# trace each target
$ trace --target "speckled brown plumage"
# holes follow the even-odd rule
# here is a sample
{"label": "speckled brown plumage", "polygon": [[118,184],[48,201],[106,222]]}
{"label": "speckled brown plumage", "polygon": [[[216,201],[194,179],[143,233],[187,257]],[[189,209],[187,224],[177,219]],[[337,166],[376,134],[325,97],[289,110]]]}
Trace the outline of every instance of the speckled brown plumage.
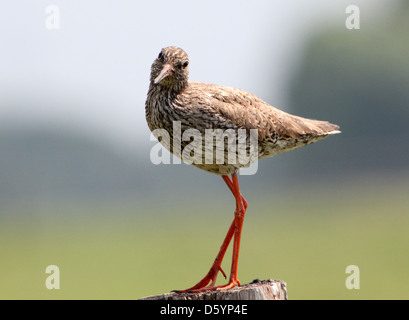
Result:
{"label": "speckled brown plumage", "polygon": [[[204,129],[258,129],[258,159],[264,158],[285,152],[317,141],[338,132],[339,127],[328,122],[308,119],[292,115],[273,107],[256,96],[239,89],[219,85],[203,83],[188,80],[188,68],[189,58],[183,50],[177,47],[168,47],[163,49],[152,65],[149,90],[146,102],[146,119],[151,131],[164,127],[170,134],[172,139],[172,127],[173,121],[181,121],[182,131],[189,128],[195,128],[204,134]],[[198,164],[192,163],[202,169],[214,173],[224,175],[236,172],[240,169],[240,164]],[[155,82],[165,66],[169,66],[168,74],[161,81]],[[182,149],[190,142],[180,141]],[[172,152],[173,139],[170,145],[165,146]]]}
{"label": "speckled brown plumage", "polygon": [[[192,141],[181,136],[192,128],[202,136],[206,136],[207,129],[233,132],[233,141],[240,145],[240,131],[244,136],[245,151],[250,151],[255,141],[256,156],[246,163],[231,160],[228,155],[234,154],[233,160],[240,158],[240,152],[236,148],[229,149],[228,141],[222,140],[220,145],[215,144],[199,139],[199,161],[192,164],[206,171],[221,175],[223,179],[235,197],[236,203],[235,216],[217,256],[205,277],[192,287],[181,292],[219,289],[228,289],[240,284],[237,274],[238,258],[242,226],[247,207],[247,203],[240,191],[237,174],[240,169],[259,159],[276,155],[314,142],[339,132],[338,126],[325,121],[312,120],[292,115],[275,108],[254,95],[239,89],[219,85],[188,81],[188,70],[189,58],[183,50],[177,47],[168,47],[162,49],[159,55],[154,61],[151,68],[150,85],[146,102],[146,119],[150,129],[154,134],[160,129],[167,130],[170,140],[163,139],[158,133],[157,137],[170,152],[178,153],[177,144],[185,151]],[[221,286],[215,286],[217,276],[220,271],[226,277],[221,265],[222,260],[233,237],[234,238],[231,270],[228,284]],[[222,158],[219,163],[215,157],[211,162],[201,161],[208,150],[221,150]],[[180,132],[173,132],[175,122],[181,125]],[[256,139],[252,136],[256,128]]]}

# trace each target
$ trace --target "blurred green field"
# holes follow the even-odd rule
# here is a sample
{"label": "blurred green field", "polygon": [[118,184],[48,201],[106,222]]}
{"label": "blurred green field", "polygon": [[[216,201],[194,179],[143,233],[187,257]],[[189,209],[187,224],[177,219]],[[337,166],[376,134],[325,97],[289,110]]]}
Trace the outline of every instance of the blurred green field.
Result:
{"label": "blurred green field", "polygon": [[[114,207],[102,209],[60,209],[36,219],[35,210],[25,212],[25,219],[15,219],[21,212],[8,212],[2,215],[0,229],[0,299],[134,299],[167,292],[173,289],[183,289],[196,283],[208,271],[232,219],[234,202],[223,202],[224,194],[214,201],[190,200],[188,207],[180,204],[178,208],[162,206],[118,209]],[[274,196],[261,201],[254,196],[247,199],[250,205],[245,220],[239,266],[239,278],[243,284],[257,278],[262,279],[273,278],[287,281],[289,299],[409,299],[409,199],[406,188],[401,186],[359,190],[303,192],[291,196]],[[60,269],[60,290],[48,290],[45,286],[46,275],[45,270],[48,265],[57,265]],[[357,265],[360,269],[360,290],[348,290],[345,285],[346,276],[345,270],[348,265]],[[223,264],[226,273],[230,267],[230,250]],[[224,279],[220,274],[219,283]]]}

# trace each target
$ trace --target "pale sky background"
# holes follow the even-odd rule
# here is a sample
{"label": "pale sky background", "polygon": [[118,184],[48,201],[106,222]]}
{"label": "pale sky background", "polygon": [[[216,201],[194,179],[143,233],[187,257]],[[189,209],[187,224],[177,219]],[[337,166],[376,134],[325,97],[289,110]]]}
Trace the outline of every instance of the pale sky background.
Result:
{"label": "pale sky background", "polygon": [[[361,13],[361,28],[365,28],[365,22],[381,13],[388,13],[394,6],[391,1],[383,0],[338,1],[318,0],[186,1],[147,1],[79,0],[62,1],[2,0],[0,6],[0,126],[34,126],[38,124],[55,128],[70,127],[100,137],[118,146],[137,150],[137,144],[143,141],[149,142],[149,130],[145,122],[144,105],[149,83],[150,66],[163,46],[176,45],[182,47],[190,56],[190,78],[197,81],[217,83],[237,87],[253,93],[275,106],[291,112],[286,106],[286,87],[293,68],[302,53],[301,49],[312,30],[324,30],[332,25],[344,27],[347,15],[344,11],[349,4],[359,5]],[[60,9],[60,30],[48,30],[44,24],[47,18],[46,7],[54,4]]]}

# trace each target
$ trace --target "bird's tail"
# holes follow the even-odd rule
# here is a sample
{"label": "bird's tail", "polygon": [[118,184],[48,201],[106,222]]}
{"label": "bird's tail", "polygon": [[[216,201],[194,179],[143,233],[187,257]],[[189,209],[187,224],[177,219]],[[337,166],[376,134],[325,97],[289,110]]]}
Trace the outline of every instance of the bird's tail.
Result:
{"label": "bird's tail", "polygon": [[307,135],[320,136],[326,136],[340,133],[340,127],[327,121],[323,121],[319,120],[309,119],[296,116],[293,116],[293,130],[301,136]]}

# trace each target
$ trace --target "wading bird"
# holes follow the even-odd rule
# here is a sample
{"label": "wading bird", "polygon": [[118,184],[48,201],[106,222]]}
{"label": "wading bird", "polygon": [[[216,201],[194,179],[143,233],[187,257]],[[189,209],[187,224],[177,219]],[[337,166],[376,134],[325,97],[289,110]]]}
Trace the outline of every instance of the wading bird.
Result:
{"label": "wading bird", "polygon": [[[254,95],[239,89],[219,85],[197,82],[188,80],[189,58],[185,51],[175,46],[170,46],[162,49],[152,64],[150,78],[150,84],[146,102],[146,120],[151,131],[159,130],[165,130],[169,133],[170,139],[160,141],[170,152],[174,153],[173,143],[179,142],[182,148],[187,146],[191,141],[178,140],[173,131],[173,123],[180,123],[182,133],[190,128],[194,129],[204,135],[206,130],[213,129],[232,130],[236,132],[245,132],[248,144],[251,130],[257,130],[257,159],[274,156],[320,140],[330,135],[340,132],[337,125],[324,121],[308,119],[286,113],[270,105]],[[228,154],[229,148],[225,148],[226,154],[223,161],[198,161],[191,163],[201,169],[221,176],[235,197],[236,205],[233,221],[221,246],[220,250],[209,271],[202,280],[190,288],[178,292],[218,289],[227,289],[240,285],[237,274],[240,240],[244,217],[247,207],[247,202],[240,192],[237,174],[241,168],[249,166],[251,161],[244,164],[240,161],[229,161]],[[230,277],[227,285],[215,286],[217,276],[219,271],[227,278],[221,266],[223,258],[233,237],[233,253]],[[202,144],[203,154],[216,146]],[[237,153],[236,160],[240,157]]]}

